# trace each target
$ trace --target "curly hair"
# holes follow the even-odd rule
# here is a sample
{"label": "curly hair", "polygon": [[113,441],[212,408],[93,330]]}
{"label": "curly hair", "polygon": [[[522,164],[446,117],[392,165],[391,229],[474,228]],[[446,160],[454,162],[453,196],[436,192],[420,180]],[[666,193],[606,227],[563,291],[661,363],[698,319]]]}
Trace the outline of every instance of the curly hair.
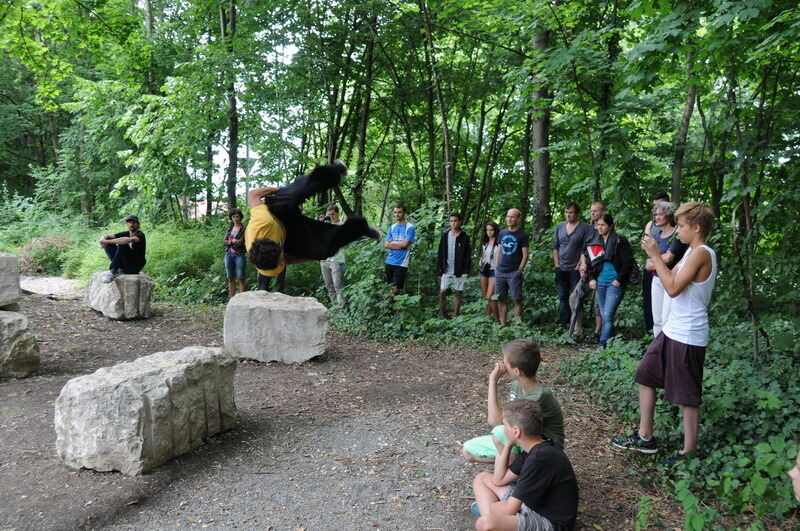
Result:
{"label": "curly hair", "polygon": [[282,245],[274,241],[267,238],[261,238],[254,241],[249,251],[250,261],[257,269],[268,270],[274,269],[279,265],[283,250]]}
{"label": "curly hair", "polygon": [[670,225],[674,225],[675,217],[676,206],[674,203],[667,201],[660,201],[654,205],[652,211],[653,215],[660,213],[666,217]]}

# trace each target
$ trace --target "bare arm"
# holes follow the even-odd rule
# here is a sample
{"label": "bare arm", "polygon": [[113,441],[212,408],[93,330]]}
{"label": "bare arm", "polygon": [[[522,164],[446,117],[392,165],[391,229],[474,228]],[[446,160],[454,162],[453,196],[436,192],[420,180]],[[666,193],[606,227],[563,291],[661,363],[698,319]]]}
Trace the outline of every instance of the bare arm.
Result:
{"label": "bare arm", "polygon": [[506,485],[514,481],[518,476],[512,472],[508,468],[511,450],[516,443],[515,441],[509,441],[497,455],[494,467],[492,481],[495,485],[500,486]]}
{"label": "bare arm", "polygon": [[252,208],[252,207],[259,206],[262,202],[262,198],[268,195],[276,193],[280,189],[277,187],[261,187],[249,191],[247,196],[248,202],[248,206]]}
{"label": "bare arm", "polygon": [[113,237],[107,239],[105,238],[100,240],[101,247],[111,244],[122,245],[139,242],[139,238],[135,236],[131,237],[124,237],[114,238],[113,235],[109,235]]}
{"label": "bare arm", "polygon": [[554,266],[557,270],[559,267],[559,258],[558,251],[557,249],[553,249],[553,256]]}
{"label": "bare arm", "polygon": [[498,381],[505,372],[505,367],[502,362],[498,362],[490,374],[489,379],[487,398],[487,421],[489,425],[493,427],[502,424],[502,409],[498,399],[497,386]]}
{"label": "bare arm", "polygon": [[660,280],[665,290],[670,297],[675,297],[681,293],[691,281],[704,281],[711,273],[711,262],[709,252],[692,252],[679,272],[677,269],[670,270],[664,262],[662,256],[658,251],[658,245],[650,235],[644,235],[641,246],[653,263]]}
{"label": "bare arm", "polygon": [[384,241],[384,248],[395,250],[407,248],[411,244],[411,240],[405,240],[401,241]]}

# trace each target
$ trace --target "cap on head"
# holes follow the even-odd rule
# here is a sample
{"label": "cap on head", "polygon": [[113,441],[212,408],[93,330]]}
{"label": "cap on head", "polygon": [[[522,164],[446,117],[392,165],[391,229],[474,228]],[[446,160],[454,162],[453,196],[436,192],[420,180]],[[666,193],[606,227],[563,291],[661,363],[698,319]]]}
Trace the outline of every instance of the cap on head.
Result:
{"label": "cap on head", "polygon": [[125,218],[125,222],[133,221],[134,222],[139,223],[139,219],[138,216],[134,215],[129,215],[129,216]]}

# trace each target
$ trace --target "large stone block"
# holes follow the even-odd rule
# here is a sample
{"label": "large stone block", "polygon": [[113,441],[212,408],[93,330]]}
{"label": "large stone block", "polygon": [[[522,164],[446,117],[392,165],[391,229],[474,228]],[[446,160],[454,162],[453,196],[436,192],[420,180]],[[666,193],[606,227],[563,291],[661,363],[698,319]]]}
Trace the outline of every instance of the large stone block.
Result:
{"label": "large stone block", "polygon": [[231,353],[239,357],[261,361],[302,362],[324,353],[329,317],[327,308],[315,299],[306,297],[293,297],[278,293],[270,293],[263,291],[252,291],[238,294],[229,301],[224,318],[224,345]]}
{"label": "large stone block", "polygon": [[85,304],[95,310],[112,319],[121,320],[143,319],[151,317],[151,297],[154,285],[153,281],[149,276],[141,274],[133,275],[119,275],[112,282],[105,284],[102,280],[106,272],[96,272],[92,276],[86,289]]}
{"label": "large stone block", "polygon": [[5,311],[0,311],[0,376],[9,376],[19,378],[28,376],[38,369],[40,362],[39,348],[34,336],[28,330],[28,319],[23,315],[15,312]]}
{"label": "large stone block", "polygon": [[220,348],[188,347],[178,351],[162,352],[99,370],[92,374],[72,379],[63,388],[56,402],[55,411],[56,445],[59,456],[68,466],[89,468],[100,471],[117,470],[129,475],[138,475],[201,445],[204,439],[234,426],[236,415],[233,383],[236,360]]}
{"label": "large stone block", "polygon": [[0,308],[16,303],[21,300],[19,262],[17,256],[9,253],[0,253]]}

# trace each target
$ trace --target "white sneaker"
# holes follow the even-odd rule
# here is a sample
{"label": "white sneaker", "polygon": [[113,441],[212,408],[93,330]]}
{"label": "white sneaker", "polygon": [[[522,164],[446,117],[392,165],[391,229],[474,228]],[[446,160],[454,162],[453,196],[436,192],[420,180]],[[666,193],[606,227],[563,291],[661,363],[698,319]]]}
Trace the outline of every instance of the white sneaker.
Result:
{"label": "white sneaker", "polygon": [[102,278],[102,282],[107,284],[113,282],[115,278],[115,275],[110,271],[109,271],[105,273],[104,274]]}

